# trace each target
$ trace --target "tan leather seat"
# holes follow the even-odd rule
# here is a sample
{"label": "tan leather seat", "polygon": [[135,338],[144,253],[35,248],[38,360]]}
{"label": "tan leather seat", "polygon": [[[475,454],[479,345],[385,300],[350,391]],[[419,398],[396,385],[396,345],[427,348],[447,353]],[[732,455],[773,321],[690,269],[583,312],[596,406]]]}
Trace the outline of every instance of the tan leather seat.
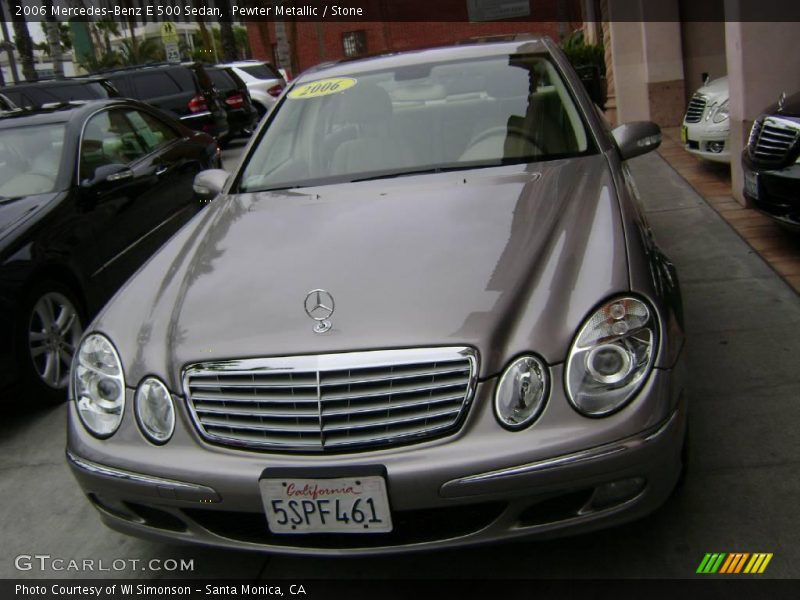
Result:
{"label": "tan leather seat", "polygon": [[359,84],[348,96],[344,114],[346,122],[358,126],[358,139],[345,141],[334,150],[331,168],[332,174],[364,173],[406,168],[414,164],[414,154],[404,139],[392,134],[391,124],[393,112],[391,100],[387,92],[379,86],[370,84]]}

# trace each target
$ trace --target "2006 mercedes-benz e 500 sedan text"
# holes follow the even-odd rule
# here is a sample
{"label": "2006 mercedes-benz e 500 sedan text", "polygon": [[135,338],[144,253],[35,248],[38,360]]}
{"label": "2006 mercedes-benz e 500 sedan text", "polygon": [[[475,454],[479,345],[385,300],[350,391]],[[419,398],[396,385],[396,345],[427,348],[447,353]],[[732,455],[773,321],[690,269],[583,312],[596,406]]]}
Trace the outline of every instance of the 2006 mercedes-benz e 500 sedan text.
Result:
{"label": "2006 mercedes-benz e 500 sedan text", "polygon": [[637,206],[636,190],[623,161],[658,146],[661,131],[651,123],[627,124],[609,132],[561,52],[547,39],[535,39],[420,51],[330,65],[306,73],[289,87],[255,135],[234,175],[208,170],[194,179],[197,194],[217,197],[129,281],[84,333],[73,367],[67,453],[73,472],[107,525],[126,533],[224,546],[304,553],[367,553],[441,547],[589,530],[643,516],[663,503],[681,474],[687,410],[680,357],[683,342],[678,285],[673,267],[657,248]]}

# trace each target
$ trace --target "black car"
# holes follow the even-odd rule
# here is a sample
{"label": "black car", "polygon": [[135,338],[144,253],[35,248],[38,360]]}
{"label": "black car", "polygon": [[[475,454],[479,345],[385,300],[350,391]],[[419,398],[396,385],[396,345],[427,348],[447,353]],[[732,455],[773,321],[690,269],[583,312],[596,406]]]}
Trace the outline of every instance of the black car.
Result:
{"label": "black car", "polygon": [[210,78],[202,65],[195,63],[162,64],[132,67],[105,72],[104,76],[119,90],[120,95],[142,101],[158,108],[179,119],[188,127],[220,139],[228,135],[229,128],[224,105]]}
{"label": "black car", "polygon": [[34,108],[50,104],[74,101],[82,101],[113,98],[119,96],[118,91],[110,82],[100,77],[80,77],[18,84],[4,87],[0,87],[0,95],[4,96],[18,107],[27,108]]}
{"label": "black car", "polygon": [[88,319],[143,262],[201,208],[191,187],[196,172],[220,165],[218,144],[208,135],[193,131],[149,106],[128,99],[63,104],[42,109],[0,113],[0,341],[0,387],[23,382],[36,400],[64,400],[70,364],[77,342]]}
{"label": "black car", "polygon": [[259,113],[253,104],[246,85],[230,67],[208,67],[206,70],[214,85],[224,102],[230,129],[229,136],[231,138],[242,135],[249,135],[259,120]]}
{"label": "black car", "polygon": [[744,176],[744,195],[755,208],[790,229],[800,230],[800,92],[788,98],[782,95],[780,101],[770,107],[755,121],[750,133],[748,144],[742,154],[742,161]]}

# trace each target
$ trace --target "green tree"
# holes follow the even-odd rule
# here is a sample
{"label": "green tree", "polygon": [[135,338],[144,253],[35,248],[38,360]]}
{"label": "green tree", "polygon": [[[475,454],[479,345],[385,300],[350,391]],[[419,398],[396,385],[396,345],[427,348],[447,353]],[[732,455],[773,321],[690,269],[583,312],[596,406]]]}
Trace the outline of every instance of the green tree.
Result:
{"label": "green tree", "polygon": [[58,21],[52,14],[53,5],[52,0],[42,0],[42,5],[46,12],[45,21],[43,24],[43,29],[46,35],[48,49],[47,54],[51,57],[55,79],[62,79],[64,75],[60,29]]}
{"label": "green tree", "polygon": [[32,39],[29,33],[27,23],[24,15],[18,14],[14,11],[11,11],[11,16],[15,37],[15,44],[19,54],[24,78],[28,81],[38,81],[38,76],[35,67],[35,63],[33,53],[34,48]]}
{"label": "green tree", "polygon": [[120,66],[120,58],[117,52],[113,52],[103,53],[99,58],[93,55],[87,58],[86,60],[79,62],[79,66],[86,71],[90,73],[95,73],[107,70]]}
{"label": "green tree", "polygon": [[120,63],[125,66],[131,66],[155,62],[161,62],[165,60],[165,50],[160,40],[152,38],[134,43],[134,40],[123,40],[118,54]]}
{"label": "green tree", "polygon": [[220,32],[222,56],[224,62],[232,62],[238,59],[237,53],[236,42],[232,24],[230,20],[231,8],[229,0],[217,0],[216,4],[223,14],[223,18],[220,23]]}
{"label": "green tree", "polygon": [[119,24],[115,21],[109,18],[105,18],[99,20],[93,24],[94,27],[98,33],[98,37],[102,36],[104,49],[106,53],[110,53],[112,50],[110,40],[111,36],[119,37],[120,33]]}

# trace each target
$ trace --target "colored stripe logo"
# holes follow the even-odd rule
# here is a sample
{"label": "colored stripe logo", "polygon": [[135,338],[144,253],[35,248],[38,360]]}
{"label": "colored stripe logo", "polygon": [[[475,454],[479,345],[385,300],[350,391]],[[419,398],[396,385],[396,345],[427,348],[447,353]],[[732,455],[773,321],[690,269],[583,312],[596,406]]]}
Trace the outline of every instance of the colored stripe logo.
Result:
{"label": "colored stripe logo", "polygon": [[699,574],[760,574],[765,572],[767,566],[773,557],[773,553],[706,553],[696,571]]}

